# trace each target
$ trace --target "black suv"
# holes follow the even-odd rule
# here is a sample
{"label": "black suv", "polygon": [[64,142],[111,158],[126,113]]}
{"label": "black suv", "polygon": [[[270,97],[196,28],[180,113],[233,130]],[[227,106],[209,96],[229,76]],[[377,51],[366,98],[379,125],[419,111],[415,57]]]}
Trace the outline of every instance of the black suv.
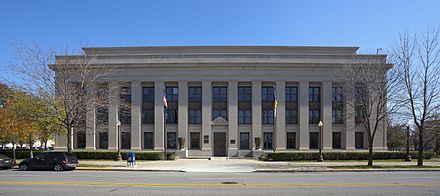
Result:
{"label": "black suv", "polygon": [[79,163],[76,157],[70,153],[64,152],[46,152],[39,154],[34,158],[29,158],[22,161],[19,166],[20,170],[26,171],[27,170],[52,170],[56,171],[71,170],[75,169],[78,165]]}

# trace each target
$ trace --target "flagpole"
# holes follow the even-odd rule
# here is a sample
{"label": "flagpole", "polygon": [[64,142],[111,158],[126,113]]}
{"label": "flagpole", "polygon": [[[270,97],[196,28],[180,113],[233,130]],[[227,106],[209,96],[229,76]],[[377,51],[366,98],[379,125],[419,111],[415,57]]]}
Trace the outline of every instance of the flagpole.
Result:
{"label": "flagpole", "polygon": [[163,132],[164,136],[164,159],[167,160],[168,160],[167,157],[167,139],[166,128],[167,112],[167,105],[166,101],[167,103],[166,96],[166,89],[164,86],[163,93],[163,100],[164,114],[163,118],[164,120]]}
{"label": "flagpole", "polygon": [[[277,124],[277,99],[276,90],[276,86],[273,86],[274,90],[273,89],[274,95],[274,127],[273,131],[274,129],[274,133],[273,135],[277,137],[276,122]],[[276,144],[276,140],[274,141],[275,145],[273,146],[272,147],[274,154],[275,152]],[[273,141],[273,138],[272,139]]]}

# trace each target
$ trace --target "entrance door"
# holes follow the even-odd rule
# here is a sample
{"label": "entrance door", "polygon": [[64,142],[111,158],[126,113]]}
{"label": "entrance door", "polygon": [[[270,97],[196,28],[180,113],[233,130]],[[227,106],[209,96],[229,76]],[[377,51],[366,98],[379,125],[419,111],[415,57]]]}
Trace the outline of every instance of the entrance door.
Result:
{"label": "entrance door", "polygon": [[226,133],[214,133],[214,156],[221,156],[225,157],[226,155]]}

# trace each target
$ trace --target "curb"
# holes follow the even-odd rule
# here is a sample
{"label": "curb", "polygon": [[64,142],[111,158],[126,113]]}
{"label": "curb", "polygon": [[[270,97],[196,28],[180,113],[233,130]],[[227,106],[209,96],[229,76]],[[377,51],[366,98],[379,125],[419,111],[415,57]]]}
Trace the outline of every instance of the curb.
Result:
{"label": "curb", "polygon": [[82,167],[77,167],[76,170],[89,171],[121,171],[138,172],[186,172],[182,170],[163,170],[145,169],[131,169],[113,168],[92,168],[94,167],[86,168]]}
{"label": "curb", "polygon": [[440,172],[440,170],[424,169],[410,169],[406,170],[402,169],[392,169],[394,170],[386,169],[344,169],[324,170],[298,170],[292,169],[294,170],[257,170],[253,172],[258,173],[284,173],[282,172],[289,173],[311,173],[338,172]]}

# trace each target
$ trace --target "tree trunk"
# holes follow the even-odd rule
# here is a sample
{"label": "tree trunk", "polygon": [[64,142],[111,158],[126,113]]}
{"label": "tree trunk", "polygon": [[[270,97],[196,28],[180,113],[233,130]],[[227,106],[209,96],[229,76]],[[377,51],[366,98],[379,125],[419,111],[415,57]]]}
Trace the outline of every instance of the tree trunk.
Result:
{"label": "tree trunk", "polygon": [[368,163],[368,167],[372,167],[373,165],[373,157],[374,159],[373,149],[370,141],[369,148]]}
{"label": "tree trunk", "polygon": [[438,130],[436,131],[436,135],[435,150],[436,156],[440,155],[439,154],[440,142],[440,130]]}
{"label": "tree trunk", "polygon": [[16,152],[15,143],[12,143],[13,147],[12,145],[13,151],[13,165],[17,164],[16,163]]}
{"label": "tree trunk", "polygon": [[33,148],[32,135],[30,135],[29,138],[30,152],[30,158],[33,158]]}
{"label": "tree trunk", "polygon": [[44,149],[46,152],[47,148],[47,144],[48,140],[45,140],[44,143]]}
{"label": "tree trunk", "polygon": [[423,134],[424,130],[423,129],[419,129],[419,141],[418,148],[419,146],[418,151],[418,161],[417,166],[423,166],[423,153],[424,147],[423,138]]}
{"label": "tree trunk", "polygon": [[73,145],[71,145],[73,141],[72,142],[71,137],[73,133],[73,127],[69,126],[68,126],[67,141],[67,150],[70,154],[72,151],[72,150],[71,146]]}

